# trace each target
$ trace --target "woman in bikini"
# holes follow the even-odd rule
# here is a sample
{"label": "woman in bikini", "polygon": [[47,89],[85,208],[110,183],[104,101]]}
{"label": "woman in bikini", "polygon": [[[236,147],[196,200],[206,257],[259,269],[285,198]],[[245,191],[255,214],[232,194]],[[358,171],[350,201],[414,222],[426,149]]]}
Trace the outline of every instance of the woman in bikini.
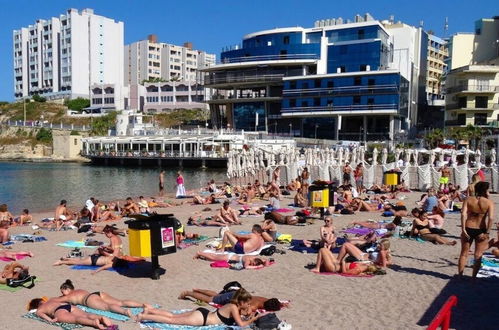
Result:
{"label": "woman in bikini", "polygon": [[120,234],[118,229],[112,226],[106,225],[102,231],[110,240],[110,244],[107,246],[103,246],[99,247],[96,253],[82,259],[78,258],[61,258],[60,260],[53,264],[54,266],[65,265],[86,265],[99,266],[101,267],[91,273],[94,274],[106,269],[112,268],[120,259],[123,254],[122,251],[123,245],[119,235]]}
{"label": "woman in bikini", "polygon": [[320,241],[312,240],[313,241],[307,240],[303,240],[303,244],[308,247],[311,247],[318,250],[324,247],[328,249],[335,247],[336,243],[335,229],[333,225],[333,220],[331,216],[326,216],[324,219],[324,225],[320,227]]}
{"label": "woman in bikini", "polygon": [[489,182],[479,182],[474,185],[475,196],[469,196],[463,204],[461,216],[461,224],[462,228],[461,241],[461,252],[458,265],[458,272],[461,277],[463,274],[465,265],[468,257],[468,253],[474,240],[475,242],[474,263],[472,275],[475,279],[481,265],[481,259],[483,252],[489,247],[489,235],[494,216],[494,203],[488,198],[489,194]]}
{"label": "woman in bikini", "polygon": [[430,230],[430,223],[428,217],[427,211],[421,211],[418,218],[413,219],[413,227],[411,232],[411,236],[418,236],[424,240],[429,241],[436,244],[449,245],[454,245],[458,243],[455,241],[450,241],[442,237],[438,234],[434,233]]}
{"label": "woman in bikini", "polygon": [[192,259],[200,259],[210,261],[226,261],[232,263],[239,264],[241,269],[259,269],[270,265],[270,261],[268,259],[258,256],[240,255],[232,253],[224,254],[206,253],[199,250]]}
{"label": "woman in bikini", "polygon": [[247,320],[242,320],[241,315],[246,314],[251,307],[250,301],[252,297],[245,289],[239,289],[234,295],[230,302],[222,307],[213,312],[203,307],[198,308],[195,310],[179,314],[174,314],[164,310],[145,308],[143,313],[137,315],[137,321],[150,320],[150,321],[181,325],[201,326],[222,324],[230,326],[237,325],[243,327],[250,325],[265,314],[257,314],[252,316]]}
{"label": "woman in bikini", "polygon": [[14,218],[12,214],[8,211],[8,207],[7,204],[1,204],[0,207],[0,221],[9,221],[9,224],[12,223],[12,222]]}
{"label": "woman in bikini", "polygon": [[271,211],[271,212],[265,214],[264,217],[265,220],[269,219],[274,221],[276,223],[280,224],[295,225],[300,222],[300,221],[299,217],[295,215],[293,216],[285,216],[275,211]]}
{"label": "woman in bikini", "polygon": [[1,250],[0,253],[0,257],[3,258],[9,259],[13,261],[16,261],[22,259],[22,258],[27,256],[30,257],[34,257],[34,255],[32,252],[28,251],[9,251]]}
{"label": "woman in bikini", "polygon": [[377,265],[381,267],[386,267],[392,263],[392,260],[390,250],[390,243],[389,239],[381,239],[377,245],[377,250],[371,253],[364,252],[352,243],[346,242],[343,244],[338,255],[338,260],[342,260],[348,255],[349,255],[355,258],[359,261],[373,261]]}
{"label": "woman in bikini", "polygon": [[68,303],[72,305],[81,305],[100,310],[109,311],[127,316],[132,318],[133,316],[130,310],[122,307],[138,307],[142,308],[151,306],[131,300],[120,300],[111,296],[105,292],[99,291],[91,293],[85,290],[79,289],[75,289],[72,281],[68,279],[60,287],[60,291],[62,295],[58,298],[60,302]]}
{"label": "woman in bikini", "polygon": [[373,264],[369,264],[357,262],[347,262],[343,259],[337,258],[329,249],[325,248],[320,248],[317,259],[316,266],[310,269],[311,272],[319,273],[322,272],[337,273],[351,275],[365,275],[372,274],[380,270],[380,267]]}
{"label": "woman in bikini", "polygon": [[0,274],[0,284],[6,284],[8,279],[18,279],[23,273],[28,274],[29,268],[29,267],[23,265],[17,262],[13,262],[9,264],[8,264],[4,267],[2,272]]}
{"label": "woman in bikini", "polygon": [[103,316],[87,313],[80,309],[67,303],[63,303],[57,298],[45,299],[47,298],[35,298],[30,301],[28,305],[29,310],[36,310],[36,315],[49,323],[60,322],[74,324],[78,324],[93,327],[99,329],[117,329],[117,326],[112,323],[109,319]]}

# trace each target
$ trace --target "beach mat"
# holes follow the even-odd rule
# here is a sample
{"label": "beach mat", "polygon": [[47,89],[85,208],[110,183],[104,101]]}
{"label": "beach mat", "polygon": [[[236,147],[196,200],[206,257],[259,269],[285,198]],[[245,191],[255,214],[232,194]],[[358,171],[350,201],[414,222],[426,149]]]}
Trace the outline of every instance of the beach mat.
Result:
{"label": "beach mat", "polygon": [[[197,329],[204,330],[228,330],[226,329],[236,330],[251,329],[248,327],[231,326],[229,327],[223,324],[219,325],[201,326],[197,326],[177,325],[147,321],[143,321],[139,323],[141,328],[153,329],[172,330],[193,330]],[[184,312],[191,311],[191,309],[182,310],[170,311],[175,314],[179,314]]]}
{"label": "beach mat", "polygon": [[4,257],[0,257],[0,259],[1,261],[10,262],[21,260],[27,257],[28,257],[28,255],[22,254],[16,254],[16,260],[13,260],[9,258]]}
{"label": "beach mat", "polygon": [[477,277],[482,278],[494,278],[498,279],[499,277],[499,258],[496,258],[492,255],[484,255],[483,257],[482,255],[482,260],[481,267],[477,275]]}
{"label": "beach mat", "polygon": [[65,330],[70,330],[78,328],[83,328],[83,326],[82,325],[66,323],[58,322],[49,322],[39,317],[34,313],[36,312],[29,312],[25,314],[22,317],[42,322],[53,326],[57,326]]}
{"label": "beach mat", "polygon": [[[318,253],[318,249],[316,249],[313,247],[308,247],[303,244],[303,240],[296,239],[292,239],[290,247],[291,246],[289,250],[297,252],[306,253]],[[340,249],[340,246],[345,242],[345,238],[339,237],[335,240],[337,245],[334,249],[330,250],[335,253],[338,253]]]}
{"label": "beach mat", "polygon": [[87,248],[94,249],[98,247],[99,246],[86,246],[85,243],[86,242],[80,241],[69,240],[55,245],[68,248]]}
{"label": "beach mat", "polygon": [[184,239],[181,243],[180,242],[178,247],[181,249],[184,249],[194,245],[198,245],[199,243],[207,240],[211,238],[211,237],[203,235],[202,235],[197,238],[193,239]]}
{"label": "beach mat", "polygon": [[[96,309],[81,305],[77,305],[77,307],[88,313],[90,313],[106,317],[113,320],[123,321],[124,322],[130,320],[128,316],[116,313],[109,311],[107,311]],[[137,315],[143,312],[143,308],[125,308],[131,311],[133,315]],[[161,307],[158,305],[153,305],[153,307],[157,308]]]}
{"label": "beach mat", "polygon": [[[75,270],[91,270],[93,271],[98,269],[102,266],[83,265],[74,265],[70,267],[70,269]],[[119,267],[113,267],[105,270],[107,271],[116,272],[122,269],[131,269],[135,267],[137,265],[134,263],[128,263],[127,266]]]}
{"label": "beach mat", "polygon": [[[271,246],[273,245],[271,244],[266,244],[258,250],[256,251],[251,252],[251,253],[239,254],[237,254],[241,256],[246,255],[250,255],[254,256],[259,255],[262,250]],[[207,253],[216,254],[220,255],[227,254],[232,254],[235,252],[227,251],[221,252],[217,252],[214,250],[210,249],[206,249],[202,252]]]}
{"label": "beach mat", "polygon": [[38,242],[47,241],[47,238],[43,236],[39,236],[27,234],[18,234],[16,235],[11,235],[11,240],[14,241],[20,241],[22,242],[27,240],[31,240],[34,242]]}

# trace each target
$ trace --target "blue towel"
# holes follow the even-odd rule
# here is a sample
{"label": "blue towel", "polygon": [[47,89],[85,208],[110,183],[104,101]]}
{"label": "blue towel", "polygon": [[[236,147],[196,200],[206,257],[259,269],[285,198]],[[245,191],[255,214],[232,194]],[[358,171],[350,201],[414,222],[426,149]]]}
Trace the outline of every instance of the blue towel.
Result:
{"label": "blue towel", "polygon": [[[70,267],[70,269],[77,270],[96,270],[101,267],[100,266],[84,265],[74,265]],[[127,265],[123,267],[115,267],[107,269],[105,270],[109,271],[113,271],[115,272],[119,270],[120,269],[130,269],[136,267],[136,264],[134,263],[127,263]]]}
{"label": "blue towel", "polygon": [[[174,325],[172,324],[160,323],[149,321],[142,321],[140,325],[152,329],[176,330],[192,330],[196,329],[207,330],[224,330],[229,329],[236,330],[249,329],[249,327],[229,326],[231,327],[221,324],[222,325],[200,326]],[[170,311],[175,314],[179,314],[184,312],[191,311],[189,309],[185,310]]]}
{"label": "blue towel", "polygon": [[[109,311],[107,311],[96,309],[81,305],[77,305],[77,307],[88,313],[90,313],[107,317],[114,320],[123,321],[128,321],[130,318],[127,316]],[[143,308],[125,308],[130,310],[131,311],[133,315],[137,315],[142,312],[143,312]],[[159,308],[160,306],[156,304],[152,307]]]}
{"label": "blue towel", "polygon": [[27,234],[18,234],[16,235],[11,235],[11,240],[14,241],[23,241],[29,239],[34,241],[35,242],[47,241],[46,237],[33,235]]}
{"label": "blue towel", "polygon": [[66,242],[55,244],[58,246],[70,248],[89,248],[94,249],[98,247],[96,246],[87,246],[86,247],[85,242],[79,241],[75,241],[71,240]]}

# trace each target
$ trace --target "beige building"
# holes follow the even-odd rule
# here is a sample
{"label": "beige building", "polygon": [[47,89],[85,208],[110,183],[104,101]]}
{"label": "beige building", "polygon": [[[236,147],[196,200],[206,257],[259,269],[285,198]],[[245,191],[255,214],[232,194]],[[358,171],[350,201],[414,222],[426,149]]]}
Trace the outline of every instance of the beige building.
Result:
{"label": "beige building", "polygon": [[489,61],[499,56],[499,16],[489,19],[484,18],[475,22],[475,33],[459,33],[451,37],[449,43],[449,54],[450,56],[448,64],[449,71],[460,67]]}
{"label": "beige building", "polygon": [[484,126],[493,124],[499,120],[499,62],[497,59],[489,65],[470,65],[451,70],[448,74],[446,82],[447,95],[446,100],[446,126],[464,126],[470,124],[477,126]]}
{"label": "beige building", "polygon": [[443,75],[447,70],[447,66],[446,62],[449,55],[446,41],[428,33],[427,57],[426,76],[426,92],[428,105],[441,106],[445,104],[443,92]]}
{"label": "beige building", "polygon": [[181,46],[158,42],[156,35],[149,35],[147,39],[136,42],[125,46],[125,60],[124,73],[126,85],[133,85],[142,84],[143,80],[161,79],[164,81],[175,81],[180,80],[196,82],[203,85],[203,77],[198,70],[214,64],[216,58],[214,54],[207,54],[206,52],[192,49],[192,44],[188,42]]}
{"label": "beige building", "polygon": [[78,158],[82,149],[82,135],[70,135],[69,132],[64,132],[60,134],[53,134],[53,156],[62,158],[67,159],[73,159]]}

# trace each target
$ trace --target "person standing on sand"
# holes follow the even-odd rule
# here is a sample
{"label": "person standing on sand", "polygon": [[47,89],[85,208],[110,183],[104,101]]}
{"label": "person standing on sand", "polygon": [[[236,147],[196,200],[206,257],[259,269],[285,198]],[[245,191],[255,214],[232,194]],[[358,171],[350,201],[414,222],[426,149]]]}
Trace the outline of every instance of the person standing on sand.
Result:
{"label": "person standing on sand", "polygon": [[161,170],[159,176],[159,196],[163,196],[164,194],[164,175],[165,171],[163,170]]}
{"label": "person standing on sand", "polygon": [[181,197],[186,196],[185,188],[184,183],[184,179],[180,172],[177,172],[176,184],[177,186],[176,196],[177,198]]}
{"label": "person standing on sand", "polygon": [[351,182],[351,175],[352,169],[348,162],[346,162],[344,167],[343,168],[343,185],[349,185]]}

